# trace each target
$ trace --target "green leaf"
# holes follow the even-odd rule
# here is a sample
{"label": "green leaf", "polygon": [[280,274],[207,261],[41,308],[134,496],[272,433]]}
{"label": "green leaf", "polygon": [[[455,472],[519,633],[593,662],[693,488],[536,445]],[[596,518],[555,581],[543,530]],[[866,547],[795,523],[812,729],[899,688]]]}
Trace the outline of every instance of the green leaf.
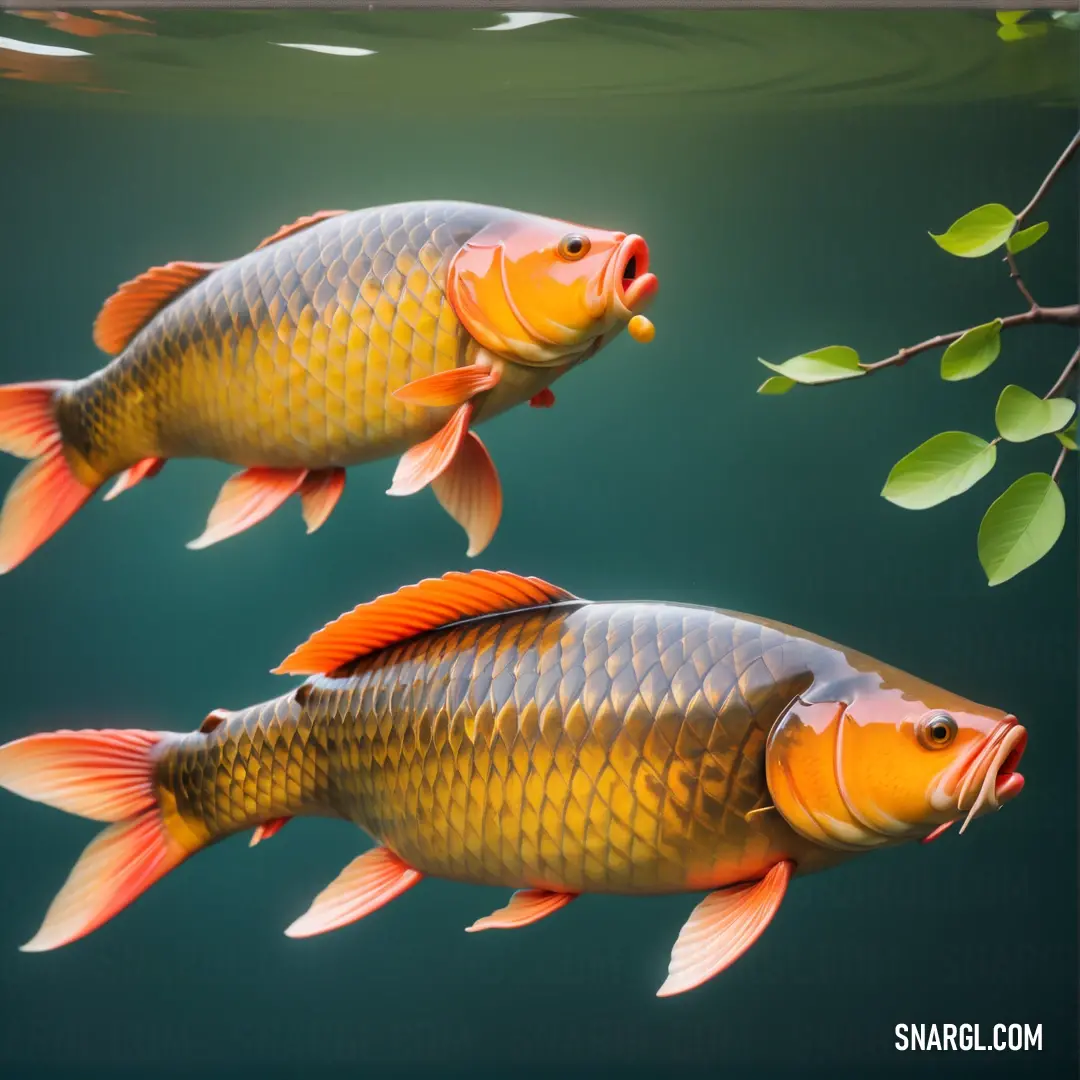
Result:
{"label": "green leaf", "polygon": [[998,430],[1004,439],[1014,443],[1025,442],[1059,430],[1067,424],[1076,410],[1075,401],[1061,397],[1044,400],[1025,389],[1015,385],[1008,385],[1002,391],[996,407],[995,418]]}
{"label": "green leaf", "polygon": [[767,395],[777,395],[786,393],[794,387],[796,383],[793,379],[780,375],[773,375],[766,379],[757,390],[757,393]]}
{"label": "green leaf", "polygon": [[1055,432],[1056,438],[1069,450],[1076,451],[1078,447],[1076,439],[1077,429],[1077,421],[1075,417],[1072,422],[1063,431]]}
{"label": "green leaf", "polygon": [[1025,16],[1031,12],[1031,9],[1024,10],[998,11],[996,14],[998,22],[1003,25],[1009,25],[1017,23]]}
{"label": "green leaf", "polygon": [[1065,505],[1063,496],[1053,479],[1047,473],[1032,473],[1018,479],[989,507],[980,525],[978,536],[978,555],[991,587],[1003,583],[1029,567],[1046,555],[1058,540],[1065,523]]}
{"label": "green leaf", "polygon": [[943,235],[929,234],[941,248],[950,253],[962,257],[971,258],[983,256],[995,250],[1006,242],[1015,225],[1015,215],[1006,207],[1000,204],[986,204],[957,219]]}
{"label": "green leaf", "polygon": [[1044,221],[1019,231],[1010,236],[1006,243],[1007,250],[1013,255],[1032,246],[1047,233],[1049,226],[1048,222]]}
{"label": "green leaf", "polygon": [[998,357],[1000,350],[1000,330],[1003,322],[997,318],[993,322],[975,327],[967,331],[947,348],[941,359],[941,378],[948,381],[958,381],[971,378],[986,370]]}
{"label": "green leaf", "polygon": [[866,371],[860,367],[857,351],[843,346],[830,346],[793,357],[780,364],[774,364],[759,358],[759,362],[776,373],[797,383],[810,385],[834,382],[864,375]]}
{"label": "green leaf", "polygon": [[1047,33],[1048,27],[1047,22],[1033,22],[1031,23],[1019,23],[1000,26],[996,33],[999,39],[1006,42],[1011,42],[1040,37]]}
{"label": "green leaf", "polygon": [[996,462],[996,446],[972,434],[963,432],[945,432],[932,437],[896,463],[891,470],[881,493],[887,500],[903,508],[915,510],[928,508],[939,504],[966,491],[991,470]]}

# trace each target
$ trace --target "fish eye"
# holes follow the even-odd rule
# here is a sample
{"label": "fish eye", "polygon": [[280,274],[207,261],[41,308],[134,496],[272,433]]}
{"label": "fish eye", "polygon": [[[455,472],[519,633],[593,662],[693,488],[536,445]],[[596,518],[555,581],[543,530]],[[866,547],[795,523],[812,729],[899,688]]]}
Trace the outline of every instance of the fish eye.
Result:
{"label": "fish eye", "polygon": [[580,234],[572,233],[563,237],[558,246],[558,255],[568,261],[577,261],[587,254],[591,246],[589,238]]}
{"label": "fish eye", "polygon": [[918,729],[918,737],[923,746],[929,749],[941,749],[950,745],[955,738],[958,730],[956,722],[948,713],[935,713],[924,718],[920,723]]}

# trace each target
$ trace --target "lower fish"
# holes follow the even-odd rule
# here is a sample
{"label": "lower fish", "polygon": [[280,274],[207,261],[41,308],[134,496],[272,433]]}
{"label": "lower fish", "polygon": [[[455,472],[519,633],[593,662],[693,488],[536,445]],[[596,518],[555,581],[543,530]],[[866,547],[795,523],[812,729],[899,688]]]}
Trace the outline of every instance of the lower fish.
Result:
{"label": "lower fish", "polygon": [[958,818],[968,822],[1016,797],[1025,783],[1017,768],[1028,736],[1013,716],[975,704],[858,653],[783,624],[722,610],[662,603],[589,602],[534,577],[481,570],[426,580],[357,607],[315,633],[275,670],[309,678],[277,699],[236,711],[216,709],[190,734],[126,730],[61,731],[31,735],[0,747],[0,784],[12,792],[110,825],[86,848],[25,951],[51,950],[91,933],[197,850],[240,832],[264,841],[297,816],[349,819],[375,839],[285,932],[298,938],[338,929],[369,914],[430,876],[517,890],[503,907],[475,921],[469,931],[520,928],[553,914],[587,892],[634,895],[708,891],[679,934],[659,996],[685,992],[718,974],[749,949],[777,913],[792,878],[906,840],[931,840]]}

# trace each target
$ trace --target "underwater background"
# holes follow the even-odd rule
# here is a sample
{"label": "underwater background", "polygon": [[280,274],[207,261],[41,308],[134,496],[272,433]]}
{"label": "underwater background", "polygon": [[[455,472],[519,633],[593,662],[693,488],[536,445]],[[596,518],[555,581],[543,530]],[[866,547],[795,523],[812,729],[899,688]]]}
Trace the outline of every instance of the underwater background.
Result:
{"label": "underwater background", "polygon": [[[484,201],[644,235],[660,282],[650,346],[623,337],[557,384],[554,410],[515,409],[482,429],[504,482],[505,515],[492,545],[470,564],[462,534],[429,494],[387,499],[393,460],[351,469],[345,498],[325,529],[306,539],[295,507],[218,548],[189,552],[229,466],[182,461],[114,504],[93,503],[28,563],[0,581],[0,741],[59,726],[128,726],[192,730],[214,706],[238,707],[282,692],[269,669],[315,628],[352,605],[416,579],[475,564],[539,575],[589,599],[665,599],[726,607],[794,623],[1018,717],[1030,730],[1022,797],[965,833],[873,854],[795,882],[771,928],[739,963],[692,995],[657,1001],[672,943],[698,897],[590,898],[521,933],[466,936],[462,928],[503,901],[504,892],[430,880],[371,917],[323,939],[288,941],[281,931],[369,840],[344,822],[302,820],[253,852],[241,836],[202,852],[90,938],[45,956],[18,953],[97,825],[3,794],[0,808],[0,1076],[150,1076],[647,1076],[1075,1076],[1077,1065],[1077,466],[1064,463],[1067,529],[1047,559],[993,590],[976,560],[975,535],[984,507],[1021,473],[1053,466],[1054,439],[1004,448],[995,471],[967,494],[928,512],[904,512],[878,496],[891,464],[933,433],[956,429],[992,436],[994,403],[1008,381],[1044,391],[1076,345],[1076,330],[1044,326],[1007,333],[995,367],[970,383],[941,382],[936,352],[856,383],[763,398],[761,365],[828,344],[852,345],[864,360],[1025,307],[997,258],[955,260],[927,237],[981,202],[1023,207],[1077,127],[1079,34],[1053,24],[1041,37],[1002,42],[992,12],[601,12],[520,27],[492,12],[142,12],[147,21],[79,15],[107,28],[0,12],[0,382],[83,376],[101,364],[89,328],[116,284],[169,259],[226,260],[305,212],[430,197]],[[1025,278],[1042,304],[1075,303],[1079,284],[1076,164],[1040,206],[1050,234],[1023,259]],[[1042,1023],[1042,1053],[898,1053],[892,1028],[899,1023]],[[1,459],[0,490],[22,465]],[[334,45],[342,55],[279,46]]]}

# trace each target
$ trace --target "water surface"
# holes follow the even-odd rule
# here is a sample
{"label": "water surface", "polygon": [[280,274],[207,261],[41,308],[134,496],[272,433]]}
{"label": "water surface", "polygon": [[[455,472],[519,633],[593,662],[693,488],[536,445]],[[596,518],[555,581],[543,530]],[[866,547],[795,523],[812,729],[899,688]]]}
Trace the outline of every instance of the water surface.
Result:
{"label": "water surface", "polygon": [[[661,282],[650,347],[623,338],[557,385],[554,410],[518,410],[484,427],[507,493],[503,526],[480,563],[537,574],[588,597],[668,599],[736,608],[805,626],[1018,716],[1030,727],[1023,796],[964,835],[869,856],[793,885],[775,922],[744,960],[696,994],[655,1000],[678,929],[698,898],[586,899],[526,932],[465,936],[461,928],[504,901],[502,892],[429,881],[362,923],[321,940],[289,942],[280,932],[368,841],[344,823],[300,821],[252,852],[240,837],[197,856],[94,936],[51,955],[18,954],[95,825],[5,796],[0,807],[0,1071],[6,1076],[284,1075],[657,1076],[1076,1075],[1076,463],[1065,466],[1071,523],[1051,556],[1007,585],[988,590],[974,552],[982,510],[1021,472],[1051,467],[1057,444],[1005,448],[996,471],[965,497],[926,513],[905,513],[877,497],[891,463],[928,436],[953,427],[991,436],[995,398],[1008,381],[1045,391],[1076,344],[1076,332],[1050,327],[1006,335],[1001,360],[977,381],[942,384],[934,353],[860,384],[762,399],[760,364],[829,343],[850,344],[868,358],[1023,307],[997,260],[951,260],[926,237],[980,202],[1023,206],[1077,126],[1077,33],[1003,44],[992,15],[960,12],[601,13],[495,33],[496,13],[144,12],[149,23],[96,17],[110,31],[0,14],[0,36],[82,57],[0,48],[2,382],[83,375],[100,364],[89,327],[114,285],[163,260],[230,258],[304,212],[435,196],[497,203],[645,235]],[[0,739],[54,726],[125,725],[191,730],[215,706],[236,707],[282,691],[268,669],[329,616],[402,583],[467,565],[461,533],[430,497],[386,499],[392,461],[351,470],[345,499],[323,531],[306,539],[294,509],[209,552],[186,552],[229,468],[181,461],[115,504],[91,503],[50,545],[0,583]],[[904,1055],[893,1050],[893,1025],[905,1021],[1042,1023],[1042,1054]],[[1076,174],[1068,174],[1043,205],[1051,233],[1025,257],[1030,285],[1045,304],[1076,300]],[[368,51],[336,56],[274,43]],[[3,458],[0,485],[20,466]]]}

